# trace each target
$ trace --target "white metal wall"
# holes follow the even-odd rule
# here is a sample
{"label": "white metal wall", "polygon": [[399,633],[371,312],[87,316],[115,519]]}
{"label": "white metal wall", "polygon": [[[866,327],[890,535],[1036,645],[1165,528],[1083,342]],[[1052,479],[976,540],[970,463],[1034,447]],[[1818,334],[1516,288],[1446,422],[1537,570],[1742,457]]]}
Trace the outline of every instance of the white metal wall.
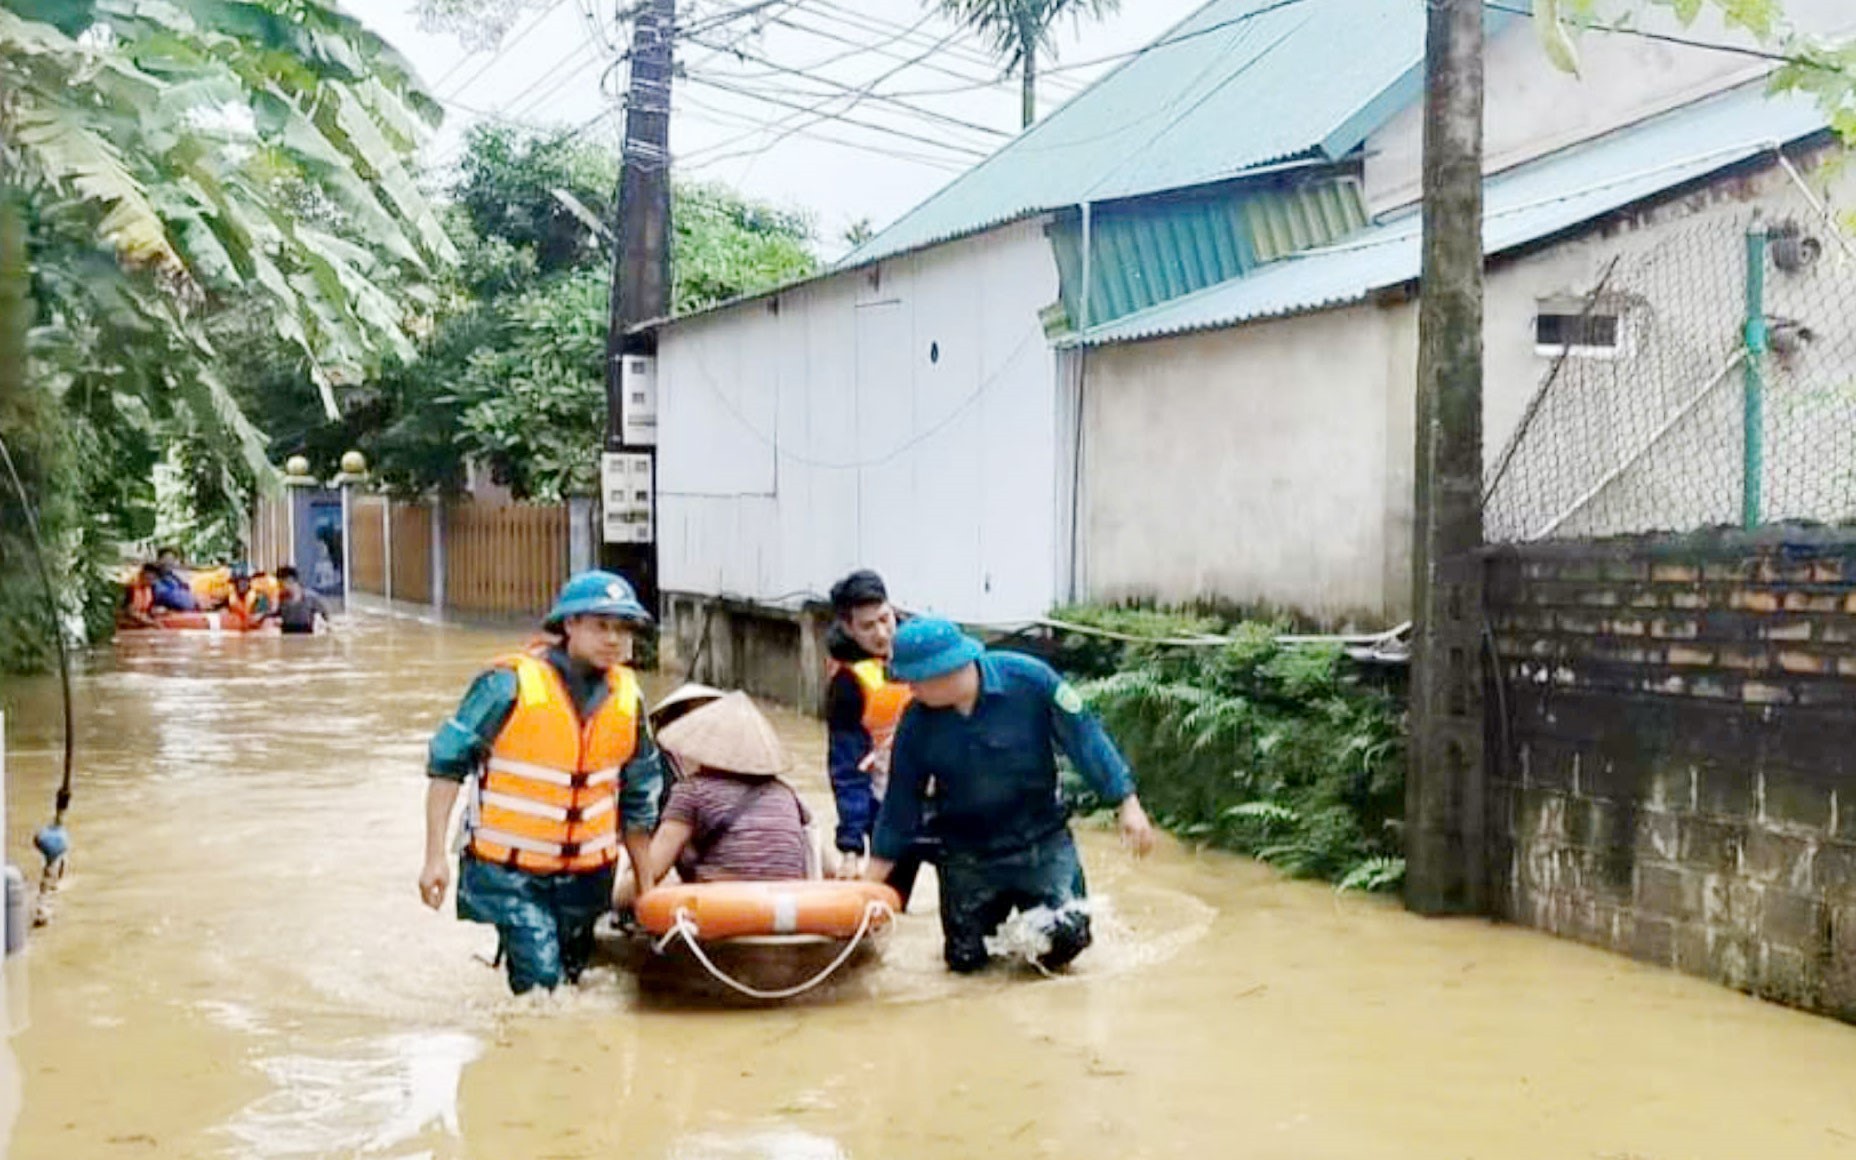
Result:
{"label": "white metal wall", "polygon": [[1056,597],[1055,372],[1038,313],[1058,297],[1058,277],[1041,221],[1029,221],[667,327],[659,344],[661,565],[665,590],[770,601],[824,593],[834,579],[859,566],[881,570],[901,603],[976,621],[1041,615]]}

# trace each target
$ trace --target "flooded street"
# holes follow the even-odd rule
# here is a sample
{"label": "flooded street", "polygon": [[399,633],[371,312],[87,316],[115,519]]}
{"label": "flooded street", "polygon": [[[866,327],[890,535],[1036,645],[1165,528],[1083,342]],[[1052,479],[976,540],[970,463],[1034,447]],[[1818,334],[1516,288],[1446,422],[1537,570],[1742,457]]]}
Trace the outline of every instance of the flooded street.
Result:
{"label": "flooded street", "polygon": [[[1856,1030],[1520,929],[1410,918],[1388,902],[1285,881],[1252,864],[1168,846],[1136,869],[1104,833],[1084,837],[1092,889],[1108,913],[1077,974],[1054,982],[1005,973],[958,981],[943,973],[931,905],[904,919],[882,964],[822,1001],[774,1010],[692,1010],[639,998],[628,976],[605,964],[577,992],[517,1002],[488,964],[493,931],[427,912],[418,900],[424,743],[478,668],[516,638],[401,621],[361,620],[331,638],[134,639],[96,657],[78,685],[80,735],[72,878],[9,980],[15,1032],[9,1043],[11,1158],[387,1157],[391,1160],[756,1157],[809,1160],[972,1156],[1358,1158],[1524,1157],[1626,1160],[1856,1157]],[[31,830],[46,819],[57,769],[56,683],[11,681],[3,690],[10,723],[8,852],[32,876]],[[786,714],[779,723],[801,759],[800,788],[828,819],[821,727]]]}

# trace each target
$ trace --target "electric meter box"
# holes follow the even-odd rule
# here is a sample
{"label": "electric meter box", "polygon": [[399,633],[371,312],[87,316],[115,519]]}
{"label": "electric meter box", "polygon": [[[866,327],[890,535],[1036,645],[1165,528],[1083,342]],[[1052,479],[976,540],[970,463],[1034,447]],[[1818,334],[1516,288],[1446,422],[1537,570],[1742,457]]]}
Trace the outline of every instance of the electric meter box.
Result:
{"label": "electric meter box", "polygon": [[654,447],[657,443],[657,363],[654,357],[638,355],[621,356],[621,439],[626,447]]}

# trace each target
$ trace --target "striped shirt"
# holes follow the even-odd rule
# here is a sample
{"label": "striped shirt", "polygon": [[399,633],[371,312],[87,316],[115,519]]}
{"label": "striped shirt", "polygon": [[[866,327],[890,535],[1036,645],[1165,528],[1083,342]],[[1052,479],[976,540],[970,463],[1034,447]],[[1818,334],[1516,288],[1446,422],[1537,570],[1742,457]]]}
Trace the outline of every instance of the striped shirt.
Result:
{"label": "striped shirt", "polygon": [[[705,773],[675,783],[664,810],[663,821],[689,824],[693,834],[678,862],[679,873],[686,881],[765,880],[802,879],[807,875],[807,836],[804,828],[811,817],[793,790],[783,782]],[[715,831],[732,813],[736,817],[719,837]],[[750,804],[736,812],[745,796],[758,793]]]}

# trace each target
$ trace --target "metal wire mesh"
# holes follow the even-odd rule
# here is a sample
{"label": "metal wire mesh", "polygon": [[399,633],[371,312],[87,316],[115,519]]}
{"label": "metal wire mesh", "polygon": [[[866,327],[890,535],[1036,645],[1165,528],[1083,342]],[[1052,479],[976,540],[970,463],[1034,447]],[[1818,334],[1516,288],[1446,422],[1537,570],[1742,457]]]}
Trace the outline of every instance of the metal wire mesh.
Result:
{"label": "metal wire mesh", "polygon": [[[1693,220],[1644,250],[1615,257],[1566,330],[1566,335],[1603,338],[1589,347],[1572,347],[1555,358],[1510,441],[1490,467],[1485,489],[1485,530],[1492,543],[1591,537],[1782,521],[1856,523],[1856,248],[1803,189],[1793,185],[1752,209]],[[1748,341],[1751,314],[1763,315],[1764,340]],[[1748,243],[1757,228],[1766,240]]]}

